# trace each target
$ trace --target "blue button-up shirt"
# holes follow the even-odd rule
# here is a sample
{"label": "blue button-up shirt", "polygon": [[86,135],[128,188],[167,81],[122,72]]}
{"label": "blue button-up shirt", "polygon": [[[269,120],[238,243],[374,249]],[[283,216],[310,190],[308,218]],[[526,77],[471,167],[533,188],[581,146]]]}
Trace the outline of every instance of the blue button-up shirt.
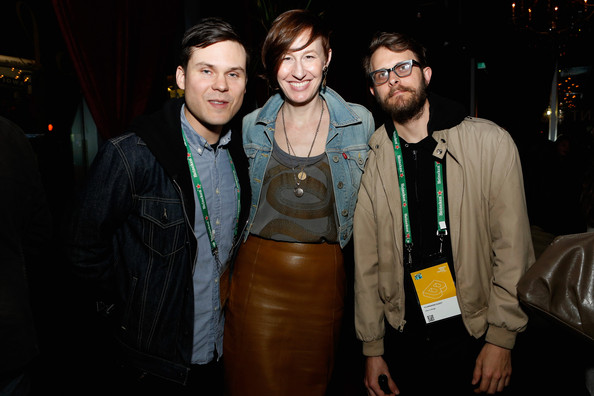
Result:
{"label": "blue button-up shirt", "polygon": [[217,150],[213,149],[189,124],[182,106],[181,115],[182,129],[186,136],[205,195],[209,217],[218,247],[220,265],[216,261],[212,253],[203,217],[195,188],[193,193],[196,204],[194,227],[194,232],[198,242],[198,250],[193,279],[195,309],[194,322],[194,341],[192,359],[192,364],[206,364],[214,358],[215,347],[219,357],[223,352],[224,317],[221,307],[220,300],[219,279],[227,264],[233,244],[235,222],[237,213],[237,190],[230,162],[230,157],[226,147],[232,138],[230,130],[220,138]]}

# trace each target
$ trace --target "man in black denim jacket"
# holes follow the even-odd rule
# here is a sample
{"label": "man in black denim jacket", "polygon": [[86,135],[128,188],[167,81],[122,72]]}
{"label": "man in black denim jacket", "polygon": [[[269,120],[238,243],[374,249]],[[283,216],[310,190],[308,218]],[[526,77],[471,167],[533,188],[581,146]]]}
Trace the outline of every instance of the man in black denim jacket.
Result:
{"label": "man in black denim jacket", "polygon": [[[145,394],[197,394],[206,389],[221,389],[221,369],[223,308],[229,279],[229,264],[241,224],[238,200],[249,199],[249,190],[238,188],[243,184],[245,164],[238,130],[231,140],[230,123],[241,108],[247,80],[247,51],[230,25],[218,19],[210,18],[189,29],[182,40],[181,62],[176,74],[178,86],[185,91],[184,98],[170,101],[157,113],[137,119],[125,135],[111,139],[102,146],[93,164],[74,219],[70,244],[70,256],[77,274],[95,286],[102,306],[112,319],[117,343],[123,352],[122,385],[118,384],[118,390]],[[196,285],[203,285],[207,277],[208,296],[201,295]],[[205,312],[209,319],[198,320],[195,312]],[[196,166],[198,175],[191,175],[191,166]],[[198,249],[205,244],[218,249]],[[200,208],[205,202],[208,213]]]}

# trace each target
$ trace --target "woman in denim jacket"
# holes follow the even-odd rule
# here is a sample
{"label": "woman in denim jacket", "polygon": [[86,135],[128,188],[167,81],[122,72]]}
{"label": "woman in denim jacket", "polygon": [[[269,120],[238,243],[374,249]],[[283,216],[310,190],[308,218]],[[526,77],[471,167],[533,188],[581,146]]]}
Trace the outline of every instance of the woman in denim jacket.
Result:
{"label": "woman in denim jacket", "polygon": [[368,154],[368,140],[375,128],[371,112],[361,106],[345,102],[337,93],[324,85],[331,54],[328,33],[316,16],[304,10],[291,10],[279,16],[269,31],[262,50],[262,57],[269,82],[279,90],[263,107],[246,116],[243,121],[243,144],[250,163],[250,182],[252,190],[251,212],[235,265],[226,320],[224,349],[228,395],[246,395],[293,394],[324,395],[333,367],[334,351],[338,340],[344,306],[345,278],[342,250],[351,237],[353,216],[361,177]]}

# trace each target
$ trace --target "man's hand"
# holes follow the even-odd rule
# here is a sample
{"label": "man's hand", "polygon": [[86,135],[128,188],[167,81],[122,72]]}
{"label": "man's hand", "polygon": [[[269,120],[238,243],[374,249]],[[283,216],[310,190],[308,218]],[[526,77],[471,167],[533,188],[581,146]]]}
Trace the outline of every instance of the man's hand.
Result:
{"label": "man's hand", "polygon": [[489,394],[494,394],[503,391],[504,387],[509,386],[512,369],[511,362],[511,350],[500,347],[492,344],[486,343],[483,347],[477,358],[473,375],[472,384],[476,386],[480,381],[480,385],[475,389],[475,393],[480,393],[485,392]]}
{"label": "man's hand", "polygon": [[388,386],[391,390],[391,394],[399,395],[399,390],[391,377],[386,363],[381,356],[375,356],[373,357],[367,357],[364,382],[367,389],[368,395],[375,396],[382,396],[387,395],[381,389],[378,382],[378,377],[383,374],[388,378]]}

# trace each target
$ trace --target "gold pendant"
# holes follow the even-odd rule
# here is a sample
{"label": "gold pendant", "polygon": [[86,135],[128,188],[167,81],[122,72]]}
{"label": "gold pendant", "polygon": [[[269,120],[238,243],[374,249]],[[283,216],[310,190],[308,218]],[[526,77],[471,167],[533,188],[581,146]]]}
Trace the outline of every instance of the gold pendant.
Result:
{"label": "gold pendant", "polygon": [[302,181],[304,181],[307,177],[307,175],[303,170],[301,171],[297,174],[298,179]]}

